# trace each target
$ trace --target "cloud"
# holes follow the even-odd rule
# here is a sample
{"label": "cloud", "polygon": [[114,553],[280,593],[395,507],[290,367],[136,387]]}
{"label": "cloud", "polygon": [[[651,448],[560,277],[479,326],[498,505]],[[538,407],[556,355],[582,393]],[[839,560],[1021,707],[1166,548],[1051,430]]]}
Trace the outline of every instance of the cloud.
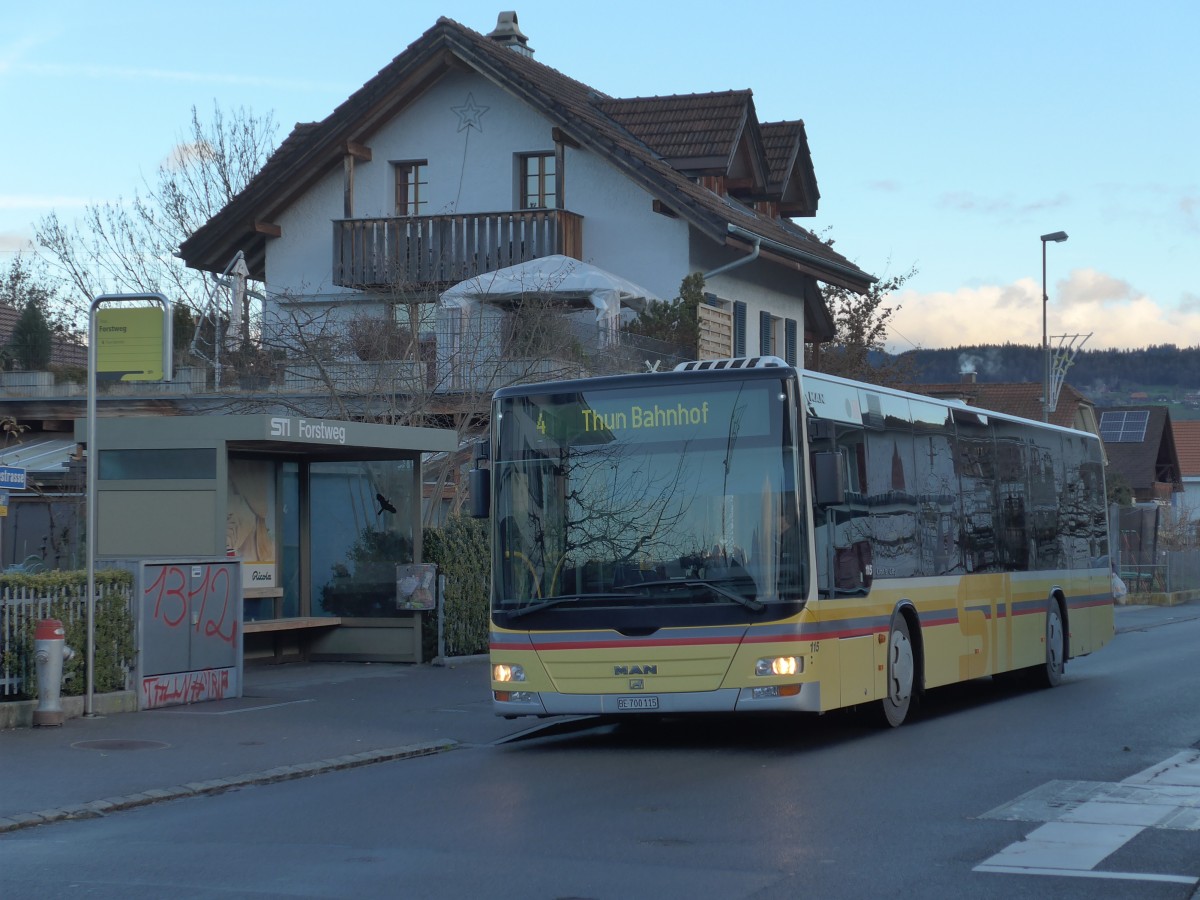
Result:
{"label": "cloud", "polygon": [[202,160],[213,155],[211,147],[205,142],[188,141],[175,145],[160,165],[164,168],[177,171],[185,169],[194,162]]}
{"label": "cloud", "polygon": [[[935,348],[1008,343],[1039,346],[1042,341],[1041,284],[1027,277],[1007,285],[991,285],[928,293],[907,290],[891,298],[901,306],[893,317],[888,349],[896,353],[915,347]],[[1089,349],[1136,348],[1159,344],[1200,345],[1200,300],[1193,295],[1178,306],[1167,306],[1143,294],[1124,280],[1093,269],[1078,269],[1050,287],[1047,327],[1052,344],[1061,335],[1091,335],[1086,344]]]}
{"label": "cloud", "polygon": [[0,254],[15,254],[19,252],[27,252],[33,249],[33,243],[30,235],[17,232],[5,231],[0,231]]}
{"label": "cloud", "polygon": [[1074,270],[1068,279],[1060,284],[1056,301],[1065,307],[1079,307],[1110,306],[1125,304],[1137,298],[1137,292],[1128,282],[1091,269]]}
{"label": "cloud", "polygon": [[1189,232],[1200,232],[1200,194],[1194,193],[1187,193],[1179,199],[1178,205],[1183,221],[1183,228]]}
{"label": "cloud", "polygon": [[21,59],[27,55],[33,49],[46,41],[32,34],[27,34],[7,43],[0,47],[0,76],[22,66]]}
{"label": "cloud", "polygon": [[61,195],[11,194],[0,194],[0,210],[48,210],[52,208],[84,208],[90,201],[86,198]]}
{"label": "cloud", "polygon": [[147,80],[201,84],[214,84],[234,86],[322,92],[339,92],[347,90],[347,85],[301,79],[222,72],[205,72],[124,66],[85,64],[45,63],[25,63],[14,61],[7,64],[7,70],[45,77],[97,80],[101,79],[143,81]]}
{"label": "cloud", "polygon": [[969,213],[977,213],[985,215],[1023,216],[1049,210],[1060,209],[1068,205],[1071,199],[1064,193],[1060,193],[1054,197],[1017,203],[1008,197],[997,198],[981,196],[967,192],[946,192],[938,198],[938,205],[943,208]]}

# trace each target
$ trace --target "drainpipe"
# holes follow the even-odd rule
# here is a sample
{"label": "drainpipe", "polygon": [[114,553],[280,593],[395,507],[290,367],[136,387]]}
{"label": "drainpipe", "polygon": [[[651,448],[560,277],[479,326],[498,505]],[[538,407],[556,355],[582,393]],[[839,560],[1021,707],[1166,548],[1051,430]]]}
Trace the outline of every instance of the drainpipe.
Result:
{"label": "drainpipe", "polygon": [[[764,243],[768,249],[776,250],[782,255],[789,256],[828,269],[842,272],[849,276],[861,277],[863,273],[856,268],[843,265],[828,259],[792,246],[784,245],[769,238],[762,238],[736,225],[731,224],[727,226],[730,234],[746,239]],[[870,281],[877,281],[874,277],[867,275]]]}
{"label": "drainpipe", "polygon": [[[710,278],[754,261],[760,254],[762,239],[747,232],[739,235],[753,239],[754,243],[752,252],[748,255],[725,264],[702,275],[706,283]],[[735,226],[730,225],[728,230],[733,234]]]}

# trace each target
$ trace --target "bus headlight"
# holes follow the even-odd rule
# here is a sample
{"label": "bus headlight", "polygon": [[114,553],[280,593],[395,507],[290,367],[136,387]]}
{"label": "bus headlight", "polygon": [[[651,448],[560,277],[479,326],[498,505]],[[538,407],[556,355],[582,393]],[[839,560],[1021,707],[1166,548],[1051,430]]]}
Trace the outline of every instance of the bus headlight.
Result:
{"label": "bus headlight", "polygon": [[492,668],[492,675],[493,681],[500,682],[521,682],[525,681],[525,672],[521,665],[511,664],[495,664]]}
{"label": "bus headlight", "polygon": [[803,657],[784,656],[782,657],[762,658],[755,663],[755,676],[787,676],[801,674],[804,669]]}

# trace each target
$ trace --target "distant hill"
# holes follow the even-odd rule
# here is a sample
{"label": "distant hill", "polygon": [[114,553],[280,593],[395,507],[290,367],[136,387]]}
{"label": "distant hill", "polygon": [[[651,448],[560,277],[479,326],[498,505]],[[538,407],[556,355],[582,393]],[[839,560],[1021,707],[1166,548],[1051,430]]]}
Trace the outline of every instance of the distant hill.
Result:
{"label": "distant hill", "polygon": [[[1200,418],[1200,347],[1179,348],[1173,345],[1160,345],[1133,350],[1080,350],[1067,374],[1066,381],[1099,406],[1144,402],[1164,402],[1171,405],[1171,415],[1176,418]],[[960,380],[965,372],[974,371],[978,380],[992,383],[1041,381],[1044,358],[1040,347],[1006,344],[908,351],[900,356],[912,361],[919,383],[946,383]]]}

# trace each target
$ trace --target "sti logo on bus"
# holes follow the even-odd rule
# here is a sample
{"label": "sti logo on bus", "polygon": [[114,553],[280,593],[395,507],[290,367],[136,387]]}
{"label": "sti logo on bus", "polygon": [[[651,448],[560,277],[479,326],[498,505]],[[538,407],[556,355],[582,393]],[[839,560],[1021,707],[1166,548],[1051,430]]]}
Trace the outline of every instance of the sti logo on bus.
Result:
{"label": "sti logo on bus", "polygon": [[614,676],[641,675],[653,675],[657,674],[657,665],[618,665],[614,666]]}

